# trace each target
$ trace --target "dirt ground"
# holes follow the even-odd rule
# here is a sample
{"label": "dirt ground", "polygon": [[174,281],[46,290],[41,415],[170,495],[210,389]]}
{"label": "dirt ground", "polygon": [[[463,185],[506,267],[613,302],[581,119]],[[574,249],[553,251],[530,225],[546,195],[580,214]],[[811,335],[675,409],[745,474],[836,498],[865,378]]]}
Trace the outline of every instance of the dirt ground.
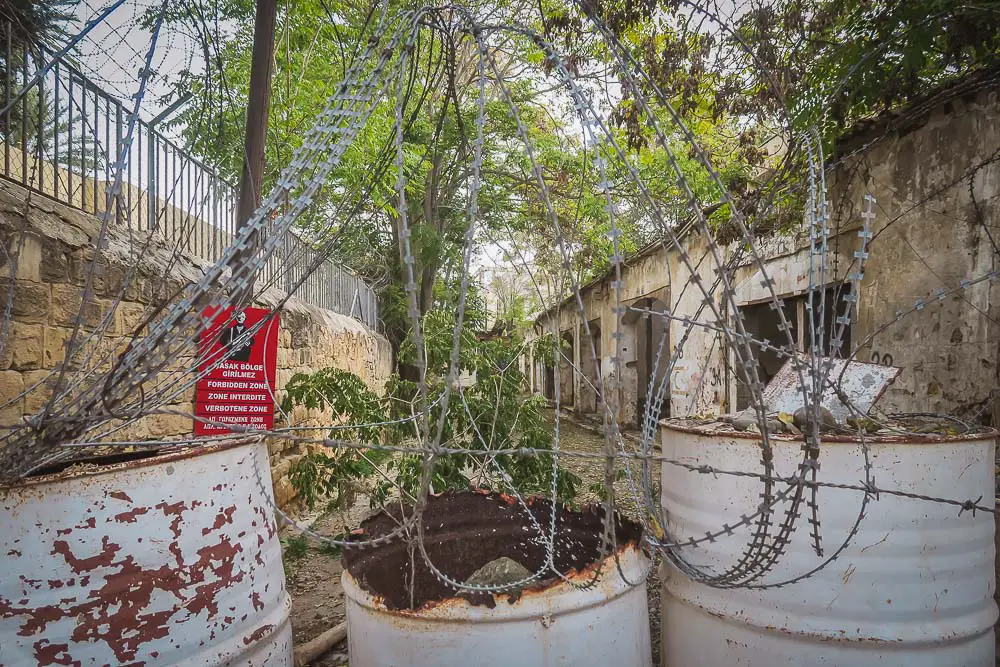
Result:
{"label": "dirt ground", "polygon": [[[305,554],[297,558],[289,559],[286,552],[286,581],[292,600],[291,618],[295,646],[301,645],[345,620],[344,596],[340,581],[342,569],[339,554],[332,554],[311,544]],[[311,664],[325,667],[348,664],[347,645],[346,640]],[[322,534],[324,526],[322,521],[314,527]]]}
{"label": "dirt ground", "polygon": [[[295,645],[300,645],[345,620],[344,596],[340,581],[342,570],[339,553],[312,540],[302,540],[292,527],[282,529],[287,584],[293,603],[291,616]],[[567,451],[602,452],[603,440],[598,427],[563,417],[560,421],[560,447]],[[348,511],[311,517],[313,531],[321,535],[331,536],[341,534],[357,526],[370,510],[361,502]],[[589,485],[603,481],[603,462],[599,459],[575,459],[567,456],[561,464],[582,478],[578,499],[582,503],[597,501],[597,497]],[[660,633],[660,587],[656,563],[647,584],[653,664],[659,665]],[[625,514],[634,515],[637,511],[628,479],[621,479],[616,484],[616,495]],[[346,640],[312,664],[323,667],[348,664]],[[659,472],[657,468],[654,478],[658,486]]]}
{"label": "dirt ground", "polygon": [[[287,587],[292,598],[291,620],[295,647],[303,644],[345,620],[344,595],[341,585],[342,564],[340,552],[334,547],[311,538],[305,539],[290,525],[281,530]],[[342,535],[357,527],[370,512],[366,501],[360,500],[347,511],[325,513],[299,520],[310,525],[313,532],[329,537]],[[320,667],[329,667],[348,664],[347,644],[346,640],[310,664]]]}

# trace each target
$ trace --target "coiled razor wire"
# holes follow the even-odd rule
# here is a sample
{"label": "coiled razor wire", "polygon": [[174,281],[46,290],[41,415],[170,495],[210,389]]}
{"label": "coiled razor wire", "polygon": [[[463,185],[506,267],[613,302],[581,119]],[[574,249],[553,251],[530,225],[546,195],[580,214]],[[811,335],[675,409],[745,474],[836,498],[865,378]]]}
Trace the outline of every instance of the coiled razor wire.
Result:
{"label": "coiled razor wire", "polygon": [[[873,233],[873,197],[866,195],[856,249],[841,289],[832,296],[834,320],[827,322],[830,250],[831,218],[822,141],[814,129],[796,138],[806,158],[804,227],[808,232],[808,354],[797,353],[795,336],[759,245],[758,230],[772,202],[752,216],[742,210],[680,112],[588,3],[579,7],[594,40],[605,48],[624,94],[634,101],[686,202],[690,220],[679,226],[636,166],[586,82],[549,38],[519,24],[480,20],[472,10],[457,4],[423,7],[381,19],[359,42],[355,57],[262,204],[204,276],[149,312],[124,351],[116,355],[99,346],[139,264],[131,266],[125,286],[98,327],[84,332],[84,311],[115,202],[120,203],[124,171],[166,6],[164,2],[154,26],[122,150],[115,162],[99,239],[65,363],[52,373],[55,383],[43,410],[0,434],[0,480],[10,482],[47,467],[72,461],[86,448],[188,447],[197,444],[272,440],[358,452],[389,482],[394,478],[367,456],[374,451],[421,457],[418,488],[412,495],[396,483],[397,525],[377,538],[332,539],[291,521],[300,531],[330,545],[371,548],[402,539],[435,577],[452,588],[495,593],[527,585],[553,574],[576,588],[593,587],[611,561],[623,577],[615,531],[616,481],[621,470],[648,544],[690,578],[714,587],[763,589],[791,584],[815,574],[842,554],[856,536],[869,503],[883,495],[956,507],[959,513],[994,512],[992,503],[935,497],[876,485],[866,433],[857,431],[864,477],[855,483],[825,481],[820,478],[822,395],[831,388],[858,417],[866,416],[851,403],[832,371],[834,357],[851,359],[875,337],[915,312],[998,278],[996,271],[970,276],[899,312],[851,350],[843,350],[845,335],[856,311]],[[378,106],[393,105],[393,128],[385,157],[394,169],[403,279],[419,374],[411,417],[363,424],[296,425],[288,414],[284,425],[266,431],[215,421],[170,406],[190,393],[197,382],[227,361],[229,352],[206,352],[199,344],[207,311],[248,304],[278,284],[279,276],[256,280],[269,259],[287,256],[282,240],[312,205]],[[595,397],[602,421],[603,448],[598,453],[561,447],[562,380],[554,382],[553,449],[463,447],[444,441],[444,416],[450,408],[468,412],[478,442],[492,442],[476,425],[459,379],[461,344],[482,213],[479,201],[485,178],[486,107],[491,100],[503,104],[511,120],[560,260],[556,299],[568,294],[566,313],[580,322],[574,334],[596,375],[592,378],[560,349],[560,316],[548,317],[556,369],[564,365]],[[463,194],[466,225],[447,376],[440,393],[431,395],[407,199],[410,176],[404,143],[420,35],[448,35],[438,43],[448,59],[469,40],[475,60],[475,115],[468,183]],[[589,184],[603,201],[608,228],[613,349],[604,368],[587,315],[581,279],[576,271],[572,230],[557,211],[538,152],[497,56],[500,42],[513,40],[540,53],[558,94],[564,95],[596,181]],[[540,567],[522,580],[500,586],[470,586],[434,563],[426,548],[423,515],[431,496],[435,464],[450,455],[484,456],[480,469],[511,494],[546,556]],[[717,346],[734,354],[738,380],[746,386],[760,432],[760,471],[732,470],[656,455],[653,442],[672,378],[694,330],[713,333],[712,346],[699,364],[704,379]],[[654,466],[676,466],[693,474],[726,475],[759,481],[761,501],[755,510],[698,537],[675,536],[656,496]],[[560,461],[571,457],[601,465],[604,521],[594,571],[583,582],[556,568],[559,530],[557,488]],[[654,224],[661,248],[672,249],[688,277],[661,311],[628,305],[623,290],[623,251],[618,193],[624,186],[633,196],[632,208]],[[776,469],[756,358],[764,350],[792,363],[808,418],[795,471],[782,475]],[[664,330],[651,365],[638,442],[634,445],[621,432],[625,315],[662,319]],[[136,421],[151,415],[182,415],[232,431],[210,438],[147,442],[110,439]],[[496,458],[505,455],[552,457],[551,511],[545,522],[531,512],[530,501]],[[728,209],[739,242],[731,251],[718,243],[671,140],[679,138]],[[736,300],[735,271],[744,265],[755,268],[784,342],[757,338],[748,332]],[[831,550],[825,549],[820,517],[823,488],[860,493],[860,508],[843,539]],[[244,332],[246,341],[265,328],[298,287],[337,247],[356,219],[334,229],[332,225],[316,234],[312,265],[278,298],[270,316]],[[817,564],[808,570],[776,581],[766,577],[784,557],[804,515]],[[693,550],[744,530],[750,535],[733,563],[720,572],[697,564]],[[339,430],[395,426],[412,423],[415,436],[404,445],[331,437]],[[707,17],[749,51],[725,20],[706,7],[688,1],[690,9]],[[684,243],[689,229],[709,240],[701,256],[693,256]],[[541,303],[549,299],[526,257],[519,258]],[[792,175],[779,170],[770,195],[774,196]],[[699,303],[691,315],[678,306],[693,294]],[[4,249],[14,268],[20,245]],[[368,197],[375,176],[354,195]],[[681,332],[678,341],[668,344],[672,324]],[[432,430],[431,409],[443,415]],[[699,382],[691,405],[697,405],[703,388]],[[84,28],[89,32],[114,6]],[[140,259],[153,242],[151,236],[141,247]],[[40,388],[37,383],[9,404]]]}

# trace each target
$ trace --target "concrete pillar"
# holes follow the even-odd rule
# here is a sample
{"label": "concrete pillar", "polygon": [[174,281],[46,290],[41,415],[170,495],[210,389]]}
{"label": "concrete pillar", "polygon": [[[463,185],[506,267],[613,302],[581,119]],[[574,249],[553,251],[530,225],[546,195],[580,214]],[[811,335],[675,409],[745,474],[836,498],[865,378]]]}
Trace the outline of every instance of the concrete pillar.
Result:
{"label": "concrete pillar", "polygon": [[[638,329],[638,322],[633,318],[630,323],[623,321],[621,325],[622,340],[619,355],[620,383],[616,398],[619,407],[618,420],[620,425],[635,425],[637,420],[638,374],[637,363],[638,359],[637,355],[639,342]],[[609,350],[608,356],[614,356],[615,352],[613,348]],[[608,373],[614,373],[614,366],[608,368]],[[646,320],[641,320],[643,326]]]}

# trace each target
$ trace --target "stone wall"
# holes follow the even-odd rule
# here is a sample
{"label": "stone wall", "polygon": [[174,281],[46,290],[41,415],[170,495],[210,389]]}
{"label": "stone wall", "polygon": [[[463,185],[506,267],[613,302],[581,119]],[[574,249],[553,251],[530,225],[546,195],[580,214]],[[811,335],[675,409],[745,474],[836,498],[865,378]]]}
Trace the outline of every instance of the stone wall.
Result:
{"label": "stone wall", "polygon": [[[966,95],[950,94],[912,114],[900,114],[906,123],[888,121],[851,137],[846,150],[864,146],[864,150],[842,160],[828,177],[832,219],[826,284],[841,285],[858,265],[853,265],[865,196],[874,196],[872,233],[858,307],[848,329],[856,360],[890,363],[903,371],[879,404],[886,411],[929,411],[966,416],[989,423],[1000,424],[1000,283],[982,278],[1000,269],[1000,207],[1000,106],[995,86]],[[736,410],[740,395],[735,355],[718,333],[696,326],[684,341],[683,354],[668,382],[669,413],[676,416]],[[623,263],[621,287],[625,306],[642,309],[658,303],[667,304],[675,316],[713,323],[710,309],[698,312],[705,298],[693,284],[676,247],[652,247]],[[538,318],[535,333],[547,331],[579,332],[579,322],[598,320],[602,336],[602,373],[609,373],[615,320],[609,295],[611,273],[582,288],[583,314],[573,298]],[[758,248],[777,295],[790,305],[809,290],[809,233],[803,229],[762,239]],[[632,424],[645,394],[652,354],[643,340],[644,316],[631,312],[622,319],[622,385],[619,396],[621,423]],[[770,299],[757,267],[746,263],[733,276],[736,306],[744,313]],[[707,256],[708,242],[699,233],[687,232],[681,242],[707,286],[714,281],[715,262]],[[668,329],[668,346],[676,345],[689,327],[674,319]],[[545,370],[535,363],[533,389],[540,392]],[[975,285],[953,293],[964,279],[980,279]],[[717,291],[714,299],[724,317],[730,318]],[[580,346],[574,345],[574,361],[583,369]],[[795,308],[785,314],[795,323]],[[784,343],[778,334],[765,337]],[[895,324],[899,310],[907,314]],[[919,299],[927,304],[914,310]]]}
{"label": "stone wall", "polygon": [[[82,330],[84,338],[102,321],[107,325],[104,336],[78,349],[66,360],[67,344],[82,306],[84,285],[94,260],[100,225],[96,218],[0,180],[0,246],[8,251],[0,257],[1,293],[6,297],[10,283],[11,264],[8,254],[16,261],[12,306],[0,366],[0,426],[10,426],[39,411],[48,399],[55,374],[64,363],[71,373],[85,374],[106,369],[109,362],[98,357],[124,349],[134,333],[141,335],[144,323],[171,294],[202,277],[208,264],[191,256],[173,256],[172,249],[159,238],[116,227],[109,228],[94,273],[91,301],[83,311]],[[356,320],[291,299],[281,307],[277,379],[278,393],[293,374],[331,366],[354,372],[379,393],[392,370],[392,353],[388,340]],[[115,428],[113,440],[142,441],[186,437],[192,433],[192,417],[181,414],[154,414]],[[287,477],[290,466],[304,451],[301,446],[274,438],[269,447],[278,504],[287,505],[295,496]],[[193,391],[187,390],[168,406],[182,413],[191,413]],[[298,410],[291,416],[296,423],[322,423],[322,416]],[[284,294],[267,289],[257,305],[273,307]],[[135,272],[135,259],[144,245],[146,250]]]}
{"label": "stone wall", "polygon": [[[852,138],[851,145],[863,143],[865,150],[842,161],[829,177],[832,227],[838,234],[830,239],[828,285],[842,284],[859,266],[853,255],[861,246],[858,236],[866,197],[873,197],[870,241],[858,303],[849,331],[856,360],[891,364],[903,369],[878,404],[884,411],[924,411],[957,415],[995,424],[1000,422],[1000,283],[982,278],[1000,269],[1000,208],[1000,166],[994,158],[1000,151],[1000,107],[996,88],[946,100],[897,129],[882,125]],[[808,232],[800,231],[769,242],[767,268],[778,295],[785,298],[803,294],[809,284]],[[765,298],[760,272],[748,265],[737,273],[737,303],[750,304]],[[955,292],[965,279],[979,282]]]}

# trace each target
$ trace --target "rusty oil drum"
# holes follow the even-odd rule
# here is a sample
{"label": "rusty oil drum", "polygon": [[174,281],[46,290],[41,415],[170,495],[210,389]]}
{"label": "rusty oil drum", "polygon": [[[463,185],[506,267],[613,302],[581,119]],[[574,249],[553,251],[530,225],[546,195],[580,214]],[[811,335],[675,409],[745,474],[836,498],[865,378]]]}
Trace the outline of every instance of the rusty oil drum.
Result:
{"label": "rusty oil drum", "polygon": [[[591,667],[652,667],[646,579],[650,564],[639,525],[625,518],[617,521],[617,551],[600,557],[602,520],[597,507],[572,511],[560,508],[552,562],[562,578],[550,570],[542,572],[539,580],[516,593],[464,593],[460,596],[434,574],[420,554],[411,558],[407,540],[398,538],[364,548],[345,548],[343,583],[351,667],[466,667],[555,667],[560,666]],[[543,523],[552,513],[548,499],[531,498],[524,507],[511,496],[484,492],[443,493],[429,498],[422,517],[425,524],[424,543],[429,560],[462,582],[477,568],[499,556],[511,557],[534,573],[547,566]],[[352,534],[352,540],[384,536],[396,525],[399,515],[387,520],[385,513],[363,522],[361,531]],[[413,597],[407,595],[409,576],[416,582]]]}
{"label": "rusty oil drum", "polygon": [[271,483],[266,444],[242,442],[225,446],[183,448],[163,455],[35,477],[0,489],[0,551],[5,565],[0,573],[0,665],[189,665],[208,666],[291,665],[290,599],[286,590],[276,523],[273,516]]}

